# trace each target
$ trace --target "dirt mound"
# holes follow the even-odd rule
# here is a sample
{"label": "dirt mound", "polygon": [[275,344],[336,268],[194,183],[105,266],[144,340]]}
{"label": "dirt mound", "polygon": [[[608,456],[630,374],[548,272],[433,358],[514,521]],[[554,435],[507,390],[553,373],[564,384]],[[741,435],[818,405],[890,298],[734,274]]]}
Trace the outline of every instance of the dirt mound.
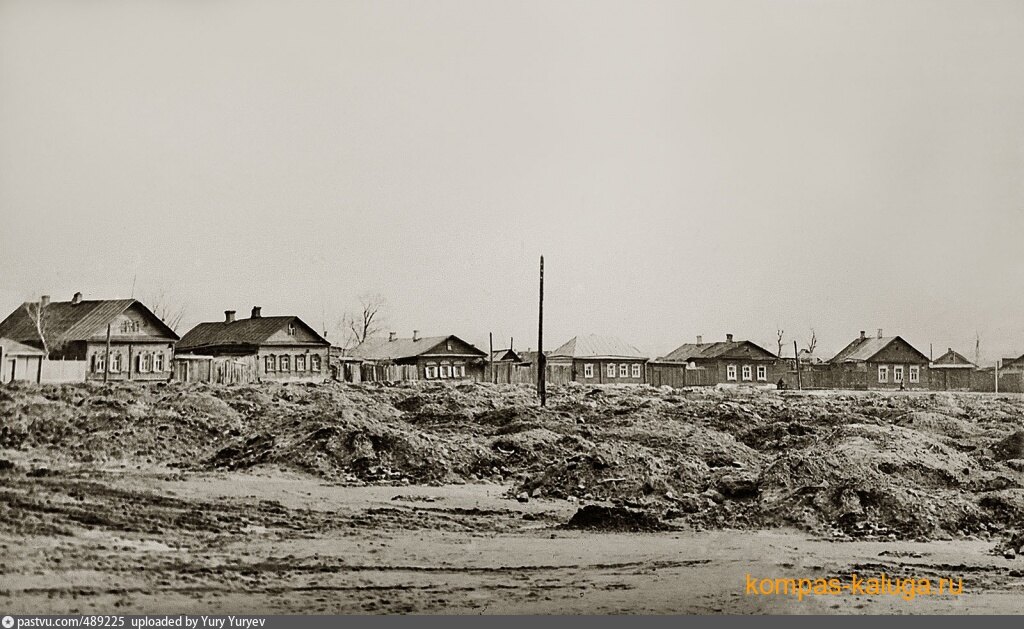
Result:
{"label": "dirt mound", "polygon": [[673,529],[657,517],[646,511],[634,510],[622,507],[613,507],[597,505],[587,505],[580,508],[563,527],[569,529],[612,532],[655,532]]}
{"label": "dirt mound", "polygon": [[992,450],[996,460],[1004,461],[1012,459],[1024,459],[1024,430],[1018,430],[1012,434],[992,446]]}

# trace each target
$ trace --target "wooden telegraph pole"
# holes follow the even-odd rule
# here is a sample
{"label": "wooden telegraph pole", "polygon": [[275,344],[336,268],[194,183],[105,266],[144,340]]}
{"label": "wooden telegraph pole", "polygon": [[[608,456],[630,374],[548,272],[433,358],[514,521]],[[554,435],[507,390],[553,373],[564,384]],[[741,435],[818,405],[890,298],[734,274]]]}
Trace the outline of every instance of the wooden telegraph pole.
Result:
{"label": "wooden telegraph pole", "polygon": [[797,380],[797,386],[798,390],[802,390],[802,381],[800,369],[800,365],[798,349],[797,343],[794,339],[794,352],[795,364]]}
{"label": "wooden telegraph pole", "polygon": [[543,348],[543,311],[544,289],[544,258],[540,255],[539,280],[539,310],[538,333],[538,350],[537,354],[538,380],[538,391],[541,407],[546,406],[546,360]]}
{"label": "wooden telegraph pole", "polygon": [[111,324],[108,324],[106,334],[105,352],[104,369],[104,373],[103,380],[105,384],[108,380],[110,367],[110,356],[111,334]]}
{"label": "wooden telegraph pole", "polygon": [[489,333],[489,363],[491,375],[491,382],[496,383],[497,381],[495,372],[494,361],[493,333]]}

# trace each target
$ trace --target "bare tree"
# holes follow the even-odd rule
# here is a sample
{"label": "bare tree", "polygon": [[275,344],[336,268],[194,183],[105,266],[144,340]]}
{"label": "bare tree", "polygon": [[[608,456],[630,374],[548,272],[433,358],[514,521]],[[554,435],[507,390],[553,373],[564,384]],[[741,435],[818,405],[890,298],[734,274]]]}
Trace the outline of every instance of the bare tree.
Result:
{"label": "bare tree", "polygon": [[36,302],[25,302],[23,306],[27,315],[34,326],[41,343],[44,352],[48,358],[51,350],[50,338],[48,338],[47,319],[48,299],[43,298]]}
{"label": "bare tree", "polygon": [[384,297],[378,294],[361,295],[359,308],[344,315],[341,325],[349,347],[357,346],[383,332],[385,322],[384,315],[386,304]]}
{"label": "bare tree", "polygon": [[784,330],[778,328],[777,333],[777,356],[780,357],[782,356],[784,340]]}
{"label": "bare tree", "polygon": [[807,344],[806,350],[808,355],[813,355],[817,344],[816,332],[814,328],[810,328],[811,335],[809,340]]}
{"label": "bare tree", "polygon": [[187,304],[182,302],[177,301],[167,296],[166,292],[162,290],[150,298],[146,298],[142,300],[158,318],[168,326],[172,331],[177,332],[187,308]]}

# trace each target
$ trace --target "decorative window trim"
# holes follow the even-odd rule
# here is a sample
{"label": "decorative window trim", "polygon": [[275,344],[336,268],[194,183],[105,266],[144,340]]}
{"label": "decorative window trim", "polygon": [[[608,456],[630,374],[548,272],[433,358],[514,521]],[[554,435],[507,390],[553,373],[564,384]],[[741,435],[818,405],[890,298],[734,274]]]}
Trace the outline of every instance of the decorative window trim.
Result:
{"label": "decorative window trim", "polygon": [[888,383],[889,379],[889,367],[885,365],[880,365],[878,368],[878,383]]}
{"label": "decorative window trim", "polygon": [[629,378],[629,365],[625,363],[619,363],[619,378]]}
{"label": "decorative window trim", "polygon": [[305,355],[297,355],[295,358],[295,371],[306,371],[306,365],[307,363]]}
{"label": "decorative window trim", "polygon": [[290,355],[281,355],[279,363],[279,371],[284,372],[292,372],[292,363]]}
{"label": "decorative window trim", "polygon": [[641,378],[641,365],[637,363],[633,363],[631,367],[631,377],[635,379]]}
{"label": "decorative window trim", "polygon": [[264,368],[266,373],[271,373],[276,371],[276,356],[272,354],[265,356],[265,363]]}
{"label": "decorative window trim", "polygon": [[737,381],[737,366],[731,364],[727,365],[726,376],[728,381]]}
{"label": "decorative window trim", "polygon": [[157,352],[153,354],[154,358],[154,372],[160,373],[164,371],[164,356],[163,352]]}
{"label": "decorative window trim", "polygon": [[584,378],[594,378],[594,365],[591,363],[585,363],[584,366]]}
{"label": "decorative window trim", "polygon": [[437,364],[429,363],[425,367],[424,374],[426,379],[438,379],[438,368]]}
{"label": "decorative window trim", "polygon": [[897,365],[893,367],[893,383],[900,383],[904,382],[905,373],[904,372],[904,367],[901,365]]}
{"label": "decorative window trim", "polygon": [[757,381],[767,381],[767,367],[764,365],[757,365]]}
{"label": "decorative window trim", "polygon": [[751,365],[742,365],[742,381],[753,381],[753,371]]}
{"label": "decorative window trim", "polygon": [[909,379],[910,383],[920,383],[920,366],[916,365],[911,365],[909,368]]}
{"label": "decorative window trim", "polygon": [[608,378],[615,378],[616,374],[615,363],[607,363],[606,373]]}

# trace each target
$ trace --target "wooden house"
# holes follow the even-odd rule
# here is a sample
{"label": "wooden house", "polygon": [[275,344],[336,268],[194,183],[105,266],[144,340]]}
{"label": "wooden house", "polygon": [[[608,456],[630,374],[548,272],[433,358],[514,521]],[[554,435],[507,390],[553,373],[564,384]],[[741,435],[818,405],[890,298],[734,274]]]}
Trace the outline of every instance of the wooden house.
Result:
{"label": "wooden house", "polygon": [[41,371],[45,355],[43,351],[7,338],[0,338],[0,383],[6,383],[17,381],[40,382]]}
{"label": "wooden house", "polygon": [[859,389],[929,389],[929,358],[899,336],[884,336],[879,329],[877,337],[867,337],[864,332],[829,361],[832,388]]}
{"label": "wooden house", "polygon": [[775,354],[748,340],[735,341],[732,334],[727,334],[725,341],[705,343],[700,335],[696,343],[683,344],[668,354],[651,362],[648,367],[650,385],[682,387],[689,386],[736,385],[764,386],[775,383],[779,377],[778,358]]}
{"label": "wooden house", "polygon": [[86,378],[94,380],[120,380],[161,381],[170,379],[171,359],[179,336],[142,303],[133,299],[107,300],[84,300],[81,293],[76,293],[70,302],[51,302],[46,295],[37,302],[27,302],[9,315],[0,325],[0,336],[39,349],[45,349],[49,359],[60,359],[86,362]]}
{"label": "wooden house", "polygon": [[444,381],[460,380],[483,381],[488,354],[454,335],[421,337],[415,330],[411,338],[399,338],[391,332],[387,339],[375,339],[364,343],[351,350],[350,355],[361,360],[364,366],[362,379],[390,381],[419,380]]}
{"label": "wooden house", "polygon": [[249,319],[236,319],[234,310],[227,310],[223,321],[200,323],[188,332],[178,344],[177,352],[182,355],[221,357],[251,357],[259,381],[317,382],[326,380],[329,374],[328,365],[330,343],[297,316],[262,316],[260,306],[255,306]]}
{"label": "wooden house", "polygon": [[929,368],[929,382],[933,390],[950,391],[966,391],[972,389],[972,373],[976,369],[976,365],[965,357],[949,347],[946,353],[930,363]]}
{"label": "wooden house", "polygon": [[[553,351],[546,355],[546,363],[552,373],[551,381],[556,384],[566,380],[589,384],[641,384],[646,382],[646,364],[649,359],[636,347],[623,341],[617,337],[588,334],[574,337]],[[566,373],[565,378],[558,378],[557,373]]]}

